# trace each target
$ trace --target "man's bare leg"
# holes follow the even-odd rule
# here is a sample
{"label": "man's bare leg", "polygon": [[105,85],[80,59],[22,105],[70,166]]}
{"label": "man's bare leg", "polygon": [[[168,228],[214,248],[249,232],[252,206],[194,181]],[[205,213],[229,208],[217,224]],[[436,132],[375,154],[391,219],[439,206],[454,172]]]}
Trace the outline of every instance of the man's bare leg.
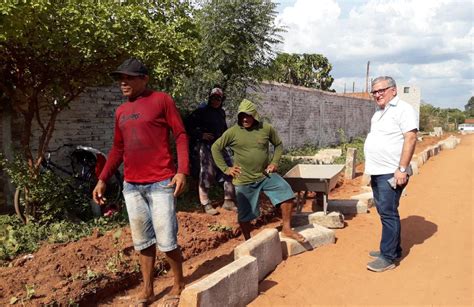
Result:
{"label": "man's bare leg", "polygon": [[284,202],[281,204],[282,218],[282,234],[286,237],[294,239],[299,242],[301,243],[305,243],[306,239],[300,234],[291,229],[291,218],[292,214],[293,202],[292,200]]}
{"label": "man's bare leg", "polygon": [[139,297],[139,300],[149,300],[153,298],[154,294],[153,284],[154,278],[154,269],[156,253],[156,246],[154,243],[153,245],[139,252],[139,259],[141,271],[143,278],[143,288],[142,292]]}
{"label": "man's bare leg", "polygon": [[250,222],[239,222],[240,227],[244,236],[245,240],[249,240],[251,236],[250,237],[251,226]]}
{"label": "man's bare leg", "polygon": [[174,276],[174,283],[172,288],[168,295],[172,296],[176,295],[180,295],[180,294],[184,288],[185,284],[183,275],[182,264],[182,258],[181,251],[179,247],[171,251],[165,253],[167,260],[169,263]]}

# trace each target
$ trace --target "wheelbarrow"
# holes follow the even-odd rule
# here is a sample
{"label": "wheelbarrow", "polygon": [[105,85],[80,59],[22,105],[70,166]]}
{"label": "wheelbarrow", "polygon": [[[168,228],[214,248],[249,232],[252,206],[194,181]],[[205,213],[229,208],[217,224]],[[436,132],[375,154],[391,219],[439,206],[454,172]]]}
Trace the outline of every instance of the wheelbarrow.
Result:
{"label": "wheelbarrow", "polygon": [[324,165],[302,164],[297,164],[284,175],[285,180],[289,183],[293,190],[293,191],[298,192],[296,212],[301,212],[303,202],[300,198],[300,191],[305,191],[305,197],[308,191],[310,191],[323,194],[323,206],[324,214],[327,215],[327,198],[331,190],[336,186],[339,176],[345,165]]}

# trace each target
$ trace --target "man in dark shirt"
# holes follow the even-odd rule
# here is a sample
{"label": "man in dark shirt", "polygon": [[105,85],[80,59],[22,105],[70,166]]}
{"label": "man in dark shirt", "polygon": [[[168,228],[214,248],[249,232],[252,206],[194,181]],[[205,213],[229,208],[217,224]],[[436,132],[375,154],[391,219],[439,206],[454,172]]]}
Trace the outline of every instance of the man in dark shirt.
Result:
{"label": "man in dark shirt", "polygon": [[[223,91],[220,87],[216,85],[210,91],[207,105],[201,106],[197,109],[188,117],[187,124],[187,129],[191,139],[192,149],[195,153],[192,159],[193,166],[199,169],[199,183],[198,187],[200,202],[204,210],[207,214],[214,215],[218,213],[212,206],[208,195],[210,187],[213,182],[223,182],[224,192],[224,201],[222,208],[233,211],[237,211],[234,201],[235,197],[235,192],[231,177],[222,173],[219,168],[215,165],[210,149],[213,143],[227,130],[226,115],[221,105],[225,99]],[[230,155],[224,151],[225,158],[230,164]]]}
{"label": "man in dark shirt", "polygon": [[[93,199],[100,205],[104,204],[104,195],[107,181],[124,161],[124,188],[123,192],[128,213],[134,247],[138,251],[141,270],[143,277],[143,292],[139,295],[137,303],[146,304],[153,300],[154,295],[153,284],[153,276],[156,253],[156,245],[165,254],[174,274],[174,283],[172,289],[164,299],[166,303],[176,305],[184,285],[181,251],[177,243],[176,197],[183,192],[186,182],[186,176],[189,172],[188,139],[179,113],[172,99],[168,94],[147,89],[148,78],[148,69],[139,61],[133,58],[127,60],[110,74],[119,82],[122,94],[129,99],[117,108],[115,115],[115,125],[113,144],[106,163],[93,192]],[[172,131],[176,144],[178,160],[178,168],[174,165],[169,142],[170,131]]]}

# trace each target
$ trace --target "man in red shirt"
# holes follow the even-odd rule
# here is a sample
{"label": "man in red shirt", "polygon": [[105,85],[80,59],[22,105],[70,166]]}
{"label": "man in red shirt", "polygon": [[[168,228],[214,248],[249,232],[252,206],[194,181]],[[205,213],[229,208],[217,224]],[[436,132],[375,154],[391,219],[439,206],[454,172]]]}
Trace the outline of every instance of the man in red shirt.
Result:
{"label": "man in red shirt", "polygon": [[[148,89],[147,84],[149,80],[147,68],[137,59],[132,58],[126,60],[111,74],[119,83],[122,93],[128,100],[117,108],[115,115],[115,126],[113,144],[106,163],[93,192],[93,198],[99,205],[103,205],[107,181],[122,163],[124,163],[124,188],[123,192],[128,213],[134,247],[139,253],[140,264],[144,282],[143,291],[139,296],[138,303],[149,303],[154,298],[153,283],[153,275],[156,252],[156,246],[165,253],[174,275],[174,285],[165,299],[170,305],[177,305],[181,291],[184,287],[181,252],[177,242],[176,197],[183,192],[189,172],[188,139],[179,113],[171,97],[165,93]],[[176,143],[178,162],[177,170],[173,161],[169,140],[170,131],[172,132]]]}

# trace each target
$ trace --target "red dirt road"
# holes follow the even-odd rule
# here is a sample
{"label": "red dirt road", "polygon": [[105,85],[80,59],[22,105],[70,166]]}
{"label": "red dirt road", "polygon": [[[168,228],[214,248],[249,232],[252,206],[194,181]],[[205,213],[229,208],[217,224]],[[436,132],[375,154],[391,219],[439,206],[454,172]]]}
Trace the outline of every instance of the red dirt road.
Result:
{"label": "red dirt road", "polygon": [[420,173],[412,178],[407,189],[407,196],[402,197],[400,208],[402,227],[402,238],[403,256],[398,266],[394,270],[378,273],[368,271],[365,266],[370,260],[367,252],[378,248],[381,230],[379,218],[374,207],[369,214],[356,216],[347,221],[347,227],[336,231],[337,244],[322,247],[290,258],[279,265],[275,271],[260,284],[260,295],[249,306],[253,307],[266,306],[350,305],[416,305],[473,306],[473,245],[474,165],[474,135],[462,136],[462,143],[454,150],[444,150],[421,167]]}

